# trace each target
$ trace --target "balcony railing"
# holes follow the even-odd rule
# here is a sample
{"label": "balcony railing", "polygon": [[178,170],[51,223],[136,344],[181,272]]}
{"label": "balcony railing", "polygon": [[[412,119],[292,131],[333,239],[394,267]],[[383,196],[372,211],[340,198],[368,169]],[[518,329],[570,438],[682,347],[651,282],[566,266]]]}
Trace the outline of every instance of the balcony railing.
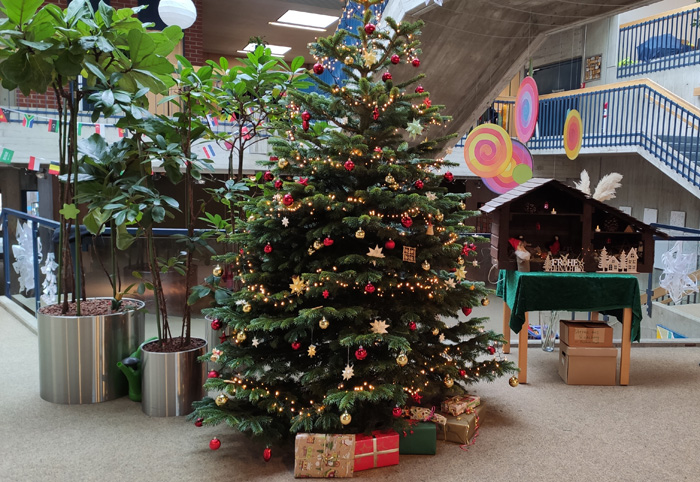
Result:
{"label": "balcony railing", "polygon": [[700,6],[692,5],[670,12],[621,25],[619,32],[617,67],[617,77],[621,78],[639,75],[644,73],[668,70],[700,63]]}

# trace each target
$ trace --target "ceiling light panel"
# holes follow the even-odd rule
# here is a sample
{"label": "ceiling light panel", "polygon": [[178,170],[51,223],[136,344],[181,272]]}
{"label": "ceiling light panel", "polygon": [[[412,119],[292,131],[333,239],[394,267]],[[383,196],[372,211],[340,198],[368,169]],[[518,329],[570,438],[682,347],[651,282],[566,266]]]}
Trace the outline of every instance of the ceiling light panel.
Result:
{"label": "ceiling light panel", "polygon": [[335,16],[324,15],[294,10],[289,10],[279,18],[276,22],[318,28],[326,28],[333,23],[338,20],[339,17]]}
{"label": "ceiling light panel", "polygon": [[[275,56],[282,56],[291,49],[291,47],[274,45],[269,44],[265,46],[271,50],[271,54]],[[250,43],[242,50],[238,52],[242,53],[253,52],[258,44]]]}

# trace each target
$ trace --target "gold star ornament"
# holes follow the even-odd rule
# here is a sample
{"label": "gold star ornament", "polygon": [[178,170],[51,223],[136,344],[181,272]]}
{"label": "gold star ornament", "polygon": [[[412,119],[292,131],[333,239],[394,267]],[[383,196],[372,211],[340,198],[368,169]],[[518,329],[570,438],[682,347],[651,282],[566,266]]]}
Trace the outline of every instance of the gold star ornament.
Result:
{"label": "gold star ornament", "polygon": [[387,329],[389,326],[385,321],[381,320],[377,320],[369,324],[373,327],[371,329],[372,333],[379,334],[384,334],[388,333]]}
{"label": "gold star ornament", "polygon": [[465,266],[460,266],[455,272],[455,278],[459,281],[461,281],[466,278],[466,271],[464,267]]}
{"label": "gold star ornament", "polygon": [[300,295],[304,293],[304,291],[308,288],[306,282],[297,276],[292,277],[292,282],[289,286],[291,290],[292,294]]}

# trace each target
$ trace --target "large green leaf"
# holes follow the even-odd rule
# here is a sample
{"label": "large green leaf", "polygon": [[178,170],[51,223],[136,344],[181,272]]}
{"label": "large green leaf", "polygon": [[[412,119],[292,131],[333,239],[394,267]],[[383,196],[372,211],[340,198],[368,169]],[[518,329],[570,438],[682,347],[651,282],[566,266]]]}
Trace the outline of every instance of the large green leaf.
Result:
{"label": "large green leaf", "polygon": [[18,25],[23,25],[33,16],[42,4],[44,0],[3,0],[2,2],[5,8],[2,10],[12,22]]}
{"label": "large green leaf", "polygon": [[128,35],[128,44],[131,60],[136,64],[152,54],[155,50],[156,46],[155,43],[148,34],[142,31],[135,30],[131,30]]}

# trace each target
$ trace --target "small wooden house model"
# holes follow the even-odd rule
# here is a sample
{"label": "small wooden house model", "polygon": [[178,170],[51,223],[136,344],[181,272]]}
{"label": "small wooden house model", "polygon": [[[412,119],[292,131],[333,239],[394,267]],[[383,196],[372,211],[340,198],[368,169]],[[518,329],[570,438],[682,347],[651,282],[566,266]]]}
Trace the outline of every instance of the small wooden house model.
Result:
{"label": "small wooden house model", "polygon": [[[513,240],[524,241],[531,252],[530,269],[534,271],[542,271],[548,255],[552,257],[567,255],[569,259],[583,260],[586,271],[604,271],[599,265],[601,251],[605,257],[605,272],[635,272],[631,268],[636,264],[636,272],[651,272],[653,268],[654,252],[654,236],[665,238],[666,234],[609,205],[591,198],[580,191],[553,179],[534,178],[483,205],[480,209],[491,217],[491,255],[500,269],[517,270]],[[621,263],[620,254],[627,253]],[[630,264],[630,255],[634,262]]]}

